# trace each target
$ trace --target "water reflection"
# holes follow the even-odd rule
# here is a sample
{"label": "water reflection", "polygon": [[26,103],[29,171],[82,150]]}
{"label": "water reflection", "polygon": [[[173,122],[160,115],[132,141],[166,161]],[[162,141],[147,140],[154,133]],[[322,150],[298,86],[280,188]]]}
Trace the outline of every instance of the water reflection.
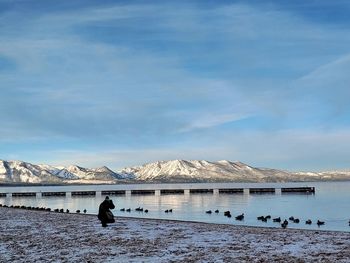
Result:
{"label": "water reflection", "polygon": [[[315,195],[295,194],[220,194],[216,193],[192,194],[185,193],[181,194],[151,195],[132,195],[110,196],[116,206],[113,214],[120,216],[172,219],[216,223],[279,227],[279,224],[269,221],[265,223],[257,220],[257,216],[270,215],[274,218],[279,216],[283,219],[293,216],[300,218],[301,222],[297,224],[290,223],[289,227],[313,229],[319,229],[316,225],[305,225],[305,220],[310,219],[315,222],[319,219],[327,222],[320,229],[350,231],[348,223],[350,216],[350,182],[341,182],[339,183],[314,183],[317,189]],[[98,206],[106,196],[96,195],[98,196],[76,196],[28,197],[0,197],[0,203],[8,205],[23,205],[27,206],[56,208],[73,211],[87,209],[89,214],[97,214]],[[245,219],[241,222],[234,220],[234,216],[245,212]],[[149,210],[148,214],[135,211],[138,206]],[[206,210],[220,210],[220,214],[205,214]],[[233,217],[229,218],[223,216],[223,211],[230,210]],[[132,208],[130,213],[120,211],[121,208]],[[165,209],[173,209],[173,213],[165,213]],[[187,189],[194,186],[182,185],[180,186]],[[179,189],[178,185],[173,189]],[[55,189],[56,192],[63,189]],[[91,189],[90,185],[87,190]]]}

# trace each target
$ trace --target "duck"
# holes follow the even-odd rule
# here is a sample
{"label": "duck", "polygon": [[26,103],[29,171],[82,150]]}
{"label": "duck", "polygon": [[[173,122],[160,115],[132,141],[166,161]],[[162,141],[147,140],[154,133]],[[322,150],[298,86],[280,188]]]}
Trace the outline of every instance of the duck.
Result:
{"label": "duck", "polygon": [[225,211],[224,214],[224,216],[231,218],[231,214],[230,211]]}
{"label": "duck", "polygon": [[168,208],[166,211],[165,209],[165,213],[169,213],[169,212]]}
{"label": "duck", "polygon": [[144,212],[147,213],[148,213],[148,209],[145,209]]}
{"label": "duck", "polygon": [[264,218],[268,219],[271,219],[271,215],[268,215]]}
{"label": "duck", "polygon": [[323,221],[317,220],[317,224],[318,226],[323,225],[326,223]]}
{"label": "duck", "polygon": [[294,221],[294,217],[292,216],[290,217],[289,218],[290,221]]}
{"label": "duck", "polygon": [[121,212],[125,212],[125,208],[121,208],[120,210]]}
{"label": "duck", "polygon": [[213,211],[209,210],[205,212],[208,214],[212,214],[212,212]]}
{"label": "duck", "polygon": [[288,225],[288,221],[285,219],[281,225],[282,228],[286,228]]}
{"label": "duck", "polygon": [[285,220],[284,221],[281,225],[282,228],[286,228],[288,224],[288,222],[289,221]]}
{"label": "duck", "polygon": [[173,209],[169,209],[169,213],[172,213],[173,211]]}
{"label": "duck", "polygon": [[305,224],[311,225],[312,223],[313,222],[309,219],[307,220],[306,220]]}
{"label": "duck", "polygon": [[262,216],[259,216],[258,215],[257,220],[262,220],[266,217]]}
{"label": "duck", "polygon": [[264,217],[260,220],[263,222],[267,222],[268,217],[267,219],[267,217]]}
{"label": "duck", "polygon": [[292,221],[295,223],[299,223],[301,221],[297,218],[296,218]]}
{"label": "duck", "polygon": [[219,210],[215,210],[215,213],[219,213]]}
{"label": "duck", "polygon": [[241,214],[235,217],[236,220],[242,221],[244,218],[244,213]]}
{"label": "duck", "polygon": [[281,218],[279,216],[278,218],[274,218],[273,221],[274,222],[276,222],[280,223],[281,222]]}
{"label": "duck", "polygon": [[131,209],[129,208],[125,210],[127,211],[125,212],[131,212]]}

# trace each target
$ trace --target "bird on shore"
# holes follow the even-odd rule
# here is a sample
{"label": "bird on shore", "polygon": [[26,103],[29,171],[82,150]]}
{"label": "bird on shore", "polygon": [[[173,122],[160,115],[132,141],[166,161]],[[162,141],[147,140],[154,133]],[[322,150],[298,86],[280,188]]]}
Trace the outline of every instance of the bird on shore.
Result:
{"label": "bird on shore", "polygon": [[279,216],[278,218],[274,218],[273,221],[274,222],[276,222],[280,223],[281,222],[281,218]]}
{"label": "bird on shore", "polygon": [[312,223],[313,222],[309,219],[307,220],[306,220],[305,224],[311,225]]}
{"label": "bird on shore", "polygon": [[212,212],[213,211],[209,210],[205,212],[208,214],[212,214]]}
{"label": "bird on shore", "polygon": [[215,210],[215,213],[219,213],[219,210]]}
{"label": "bird on shore", "polygon": [[70,212],[67,208],[66,211],[66,213],[69,213]]}
{"label": "bird on shore", "polygon": [[59,209],[54,209],[54,212],[59,212]]}
{"label": "bird on shore", "polygon": [[244,219],[244,213],[241,214],[235,217],[236,220],[241,221]]}
{"label": "bird on shore", "polygon": [[85,208],[83,211],[85,215],[87,211],[87,210]]}
{"label": "bird on shore", "polygon": [[166,211],[165,209],[165,213],[169,213],[169,212],[168,208]]}
{"label": "bird on shore", "polygon": [[323,221],[317,220],[317,224],[318,226],[323,225],[326,223]]}
{"label": "bird on shore", "polygon": [[147,213],[148,213],[148,209],[145,209],[144,212]]}
{"label": "bird on shore", "polygon": [[267,222],[268,217],[267,219],[267,217],[264,217],[260,220],[263,222]]}
{"label": "bird on shore", "polygon": [[125,212],[125,208],[121,208],[120,210],[121,212]]}
{"label": "bird on shore", "polygon": [[131,212],[131,209],[129,208],[125,210],[127,211],[125,212]]}
{"label": "bird on shore", "polygon": [[77,212],[79,215],[80,211],[81,210],[76,210],[76,214]]}
{"label": "bird on shore", "polygon": [[172,213],[173,211],[173,209],[169,209],[169,213]]}
{"label": "bird on shore", "polygon": [[261,221],[266,217],[262,216],[258,216],[257,219],[257,220],[261,220]]}
{"label": "bird on shore", "polygon": [[294,221],[294,217],[292,216],[290,217],[289,218],[290,221]]}

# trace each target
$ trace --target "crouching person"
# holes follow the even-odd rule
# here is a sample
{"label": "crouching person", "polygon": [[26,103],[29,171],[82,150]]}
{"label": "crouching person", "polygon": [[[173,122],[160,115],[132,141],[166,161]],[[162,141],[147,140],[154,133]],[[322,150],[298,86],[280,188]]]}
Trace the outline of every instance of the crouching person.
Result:
{"label": "crouching person", "polygon": [[107,195],[105,199],[100,205],[99,208],[98,218],[101,222],[102,223],[102,227],[106,227],[107,225],[107,223],[114,223],[115,221],[113,213],[109,210],[115,208],[115,206],[112,201]]}

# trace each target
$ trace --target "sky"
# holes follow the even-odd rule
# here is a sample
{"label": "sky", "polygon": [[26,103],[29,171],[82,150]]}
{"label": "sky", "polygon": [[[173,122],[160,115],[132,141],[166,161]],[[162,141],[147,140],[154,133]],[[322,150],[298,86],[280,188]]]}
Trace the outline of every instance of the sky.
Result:
{"label": "sky", "polygon": [[88,1],[64,0],[60,1],[0,0],[0,159],[59,165],[75,164],[87,167],[108,166],[115,169],[161,160],[184,159],[226,160],[241,161],[250,165],[296,171],[350,169],[350,18],[350,1],[343,0],[293,1],[280,0],[250,1]]}

